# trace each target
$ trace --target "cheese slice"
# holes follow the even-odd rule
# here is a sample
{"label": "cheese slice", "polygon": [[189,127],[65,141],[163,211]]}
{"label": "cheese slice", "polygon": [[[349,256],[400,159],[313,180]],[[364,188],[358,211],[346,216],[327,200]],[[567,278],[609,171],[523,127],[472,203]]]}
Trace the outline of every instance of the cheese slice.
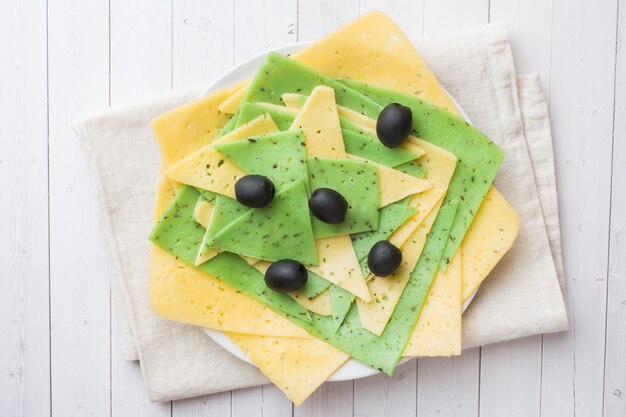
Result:
{"label": "cheese slice", "polygon": [[214,206],[211,202],[204,200],[200,200],[202,201],[198,201],[195,207],[193,217],[196,222],[200,224],[203,228],[207,229],[210,221]]}
{"label": "cheese slice", "polygon": [[421,193],[432,188],[430,182],[425,179],[420,179],[404,173],[398,170],[352,155],[347,155],[351,159],[359,160],[365,163],[372,164],[376,166],[379,182],[380,206],[383,207],[409,196]]}
{"label": "cheese slice", "polygon": [[327,379],[349,359],[349,355],[335,348],[318,338],[300,339],[255,336],[234,334],[228,334],[229,337],[247,356],[277,387],[281,389],[290,400],[299,405],[307,398]]}
{"label": "cheese slice", "polygon": [[250,80],[245,80],[238,83],[239,87],[227,98],[218,106],[219,111],[228,114],[235,114],[250,84]]}
{"label": "cheese slice", "polygon": [[460,355],[462,350],[462,311],[461,290],[463,275],[461,251],[457,251],[445,272],[440,269],[437,274],[431,288],[416,325],[405,349],[403,356],[449,356]]}
{"label": "cheese slice", "polygon": [[[337,111],[339,115],[353,122],[366,127],[369,129],[376,129],[376,121],[358,112],[344,106],[337,105]],[[284,93],[281,97],[285,106],[294,109],[301,109],[302,105],[301,100],[306,96],[294,93]]]}
{"label": "cheese slice", "polygon": [[381,86],[406,93],[415,95],[456,113],[453,103],[429,70],[411,42],[396,23],[387,16],[379,12],[372,12],[364,15],[349,23],[333,33],[329,34],[303,50],[293,55],[294,59],[332,77],[349,78],[363,82]]}
{"label": "cheese slice", "polygon": [[264,135],[264,134],[277,132],[280,131],[269,114],[263,114],[221,137],[216,139],[212,143],[212,145],[232,141],[244,139],[255,136]]}
{"label": "cheese slice", "polygon": [[329,157],[345,157],[346,155],[335,99],[335,93],[332,88],[324,86],[318,86],[313,89],[310,96],[298,114],[291,127],[291,128],[302,129],[304,133],[307,152],[308,156]]}
{"label": "cheese slice", "polygon": [[208,144],[170,166],[163,173],[166,177],[184,184],[190,185],[230,197],[235,199],[234,185],[237,180],[245,175],[245,172],[229,161],[209,144]]}
{"label": "cheese slice", "polygon": [[302,291],[294,292],[289,294],[292,298],[302,306],[308,310],[319,315],[326,316],[332,315],[330,294],[328,290],[327,290],[310,300]]}
{"label": "cheese slice", "polygon": [[506,252],[511,248],[520,229],[520,221],[519,216],[509,203],[495,188],[491,187],[479,209],[462,243],[460,251],[463,255],[463,287],[462,298],[463,302],[476,290]]}
{"label": "cheese slice", "polygon": [[417,209],[417,213],[405,223],[390,237],[389,241],[400,248],[413,232],[424,220],[442,200],[446,192],[448,185],[456,167],[457,158],[451,153],[425,141],[419,140],[419,144],[427,153],[419,159],[419,163],[426,169],[426,179],[432,186],[432,188],[415,196],[410,200],[409,205]]}
{"label": "cheese slice", "polygon": [[309,270],[367,302],[371,300],[369,292],[349,235],[339,235],[315,240],[317,250],[319,265],[315,266],[306,266]]}
{"label": "cheese slice", "polygon": [[212,141],[229,119],[229,115],[218,110],[219,105],[232,94],[234,88],[229,88],[191,102],[174,109],[157,117],[152,120],[152,128],[157,140],[160,150],[162,167],[165,168],[171,165]]}
{"label": "cheese slice", "polygon": [[[277,314],[262,303],[236,291],[219,280],[184,263],[158,246],[150,244],[149,283],[148,289],[152,307],[156,314],[168,319],[218,330],[250,334],[257,334],[285,337],[310,338],[309,334],[301,328],[287,319]],[[153,218],[155,222],[165,210],[174,196],[168,180],[162,178],[158,183],[155,199],[155,208]]]}
{"label": "cheese slice", "polygon": [[357,299],[356,301],[361,323],[365,329],[379,336],[381,335],[398,302],[423,250],[427,236],[434,222],[439,208],[433,210],[409,237],[401,248],[403,255],[402,263],[396,272],[388,277],[372,279],[368,281],[368,288],[372,297],[370,303]]}

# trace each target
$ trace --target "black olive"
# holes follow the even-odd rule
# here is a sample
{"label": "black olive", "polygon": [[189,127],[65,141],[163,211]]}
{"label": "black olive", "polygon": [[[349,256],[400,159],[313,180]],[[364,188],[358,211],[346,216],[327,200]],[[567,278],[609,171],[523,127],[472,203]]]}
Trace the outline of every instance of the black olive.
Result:
{"label": "black olive", "polygon": [[412,112],[410,108],[397,103],[391,103],[385,107],[379,115],[376,124],[376,129],[379,140],[387,147],[394,148],[400,146],[405,139],[410,135],[412,127]]}
{"label": "black olive", "polygon": [[275,193],[275,186],[267,177],[259,175],[246,175],[238,180],[235,184],[235,194],[238,202],[248,207],[255,208],[267,207],[273,200]]}
{"label": "black olive", "polygon": [[325,223],[334,224],[339,224],[345,221],[346,215],[348,208],[348,203],[342,195],[333,189],[325,188],[319,188],[313,192],[308,202],[309,207],[314,216]]}
{"label": "black olive", "polygon": [[401,264],[403,256],[401,250],[386,240],[381,240],[372,246],[368,255],[368,267],[373,274],[380,277],[385,277],[390,275],[396,271]]}
{"label": "black olive", "polygon": [[267,270],[265,274],[265,282],[268,287],[274,291],[279,292],[292,292],[303,288],[307,281],[308,277],[307,271],[303,265],[297,261],[289,259],[283,259],[272,264]]}

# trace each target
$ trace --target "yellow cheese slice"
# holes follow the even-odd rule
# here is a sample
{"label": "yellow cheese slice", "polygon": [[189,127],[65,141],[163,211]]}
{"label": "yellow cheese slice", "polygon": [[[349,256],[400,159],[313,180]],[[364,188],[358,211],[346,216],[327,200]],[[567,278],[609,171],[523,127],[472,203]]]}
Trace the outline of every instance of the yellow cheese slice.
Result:
{"label": "yellow cheese slice", "polygon": [[463,275],[461,254],[458,250],[444,273],[440,268],[436,276],[418,320],[402,356],[449,356],[460,355],[462,350],[462,311],[461,290]]}
{"label": "yellow cheese slice", "polygon": [[413,232],[441,201],[447,190],[448,185],[456,168],[457,159],[455,155],[443,149],[422,140],[418,140],[420,147],[426,151],[426,154],[419,159],[419,163],[426,169],[426,175],[425,179],[431,184],[432,188],[422,193],[416,195],[410,200],[409,205],[417,209],[416,213],[396,231],[392,235],[389,239],[389,241],[400,248]]}
{"label": "yellow cheese slice", "polygon": [[[149,294],[153,310],[158,315],[168,319],[218,330],[250,334],[258,334],[284,337],[311,338],[306,331],[273,311],[260,302],[231,288],[217,279],[186,264],[156,245],[151,244],[149,259]],[[167,180],[161,179],[157,187],[153,220],[157,220],[172,200],[173,193]]]}
{"label": "yellow cheese slice", "polygon": [[519,216],[506,200],[495,188],[491,187],[479,209],[461,245],[461,250],[463,257],[463,287],[462,298],[463,302],[475,291],[506,252],[511,248],[520,229],[520,221]]}
{"label": "yellow cheese slice", "polygon": [[335,93],[332,88],[325,86],[318,86],[313,89],[309,97],[293,122],[290,128],[302,129],[304,133],[307,155],[311,156],[326,157],[345,157],[346,155],[335,99]]}
{"label": "yellow cheese slice", "polygon": [[[376,128],[376,121],[358,112],[341,105],[337,105],[337,111],[339,115],[345,117],[346,119],[363,126],[367,127],[370,132]],[[284,93],[281,97],[285,106],[294,109],[300,109],[302,106],[300,102],[300,95],[295,93]]]}
{"label": "yellow cheese slice", "polygon": [[357,306],[361,323],[366,330],[380,336],[384,330],[399,300],[420,256],[426,241],[427,236],[438,212],[438,207],[425,219],[409,237],[401,248],[403,255],[402,263],[396,272],[390,276],[381,278],[377,277],[368,281],[368,286],[372,299],[369,303],[356,298]]}
{"label": "yellow cheese slice", "polygon": [[233,198],[235,198],[234,185],[237,180],[245,175],[245,172],[229,161],[209,144],[208,144],[170,166],[164,170],[163,174],[168,178],[179,182],[197,187]]}
{"label": "yellow cheese slice", "polygon": [[432,188],[430,182],[425,179],[420,179],[397,170],[353,155],[348,155],[348,158],[361,161],[368,164],[372,164],[376,166],[379,182],[380,206],[383,207],[390,204],[412,195],[421,193]]}
{"label": "yellow cheese slice", "polygon": [[201,225],[205,229],[207,229],[213,212],[214,207],[212,202],[206,201],[198,201],[194,209],[193,217],[195,221]]}
{"label": "yellow cheese slice", "polygon": [[217,92],[209,96],[201,98],[181,106],[159,116],[152,120],[152,128],[157,140],[160,150],[162,167],[165,168],[187,156],[199,148],[211,142],[231,116],[218,110],[218,106],[233,93],[233,88],[228,88]]}
{"label": "yellow cheese slice", "polygon": [[348,360],[350,356],[317,338],[305,339],[298,339],[228,334],[229,337],[268,378],[279,388],[284,392],[287,397],[298,406],[307,398],[327,379]]}
{"label": "yellow cheese slice", "polygon": [[289,295],[297,302],[303,307],[310,311],[319,315],[325,316],[329,316],[332,314],[331,307],[330,293],[327,289],[320,294],[310,300],[302,291],[290,293]]}
{"label": "yellow cheese slice", "polygon": [[293,56],[298,61],[332,77],[349,78],[418,96],[452,112],[456,111],[450,99],[429,70],[411,42],[396,23],[379,11],[366,14],[342,27],[337,31],[326,36]]}
{"label": "yellow cheese slice", "polygon": [[239,87],[226,99],[218,106],[219,111],[228,114],[235,114],[250,84],[250,80],[245,80],[238,83]]}
{"label": "yellow cheese slice", "polygon": [[249,138],[249,137],[263,135],[269,133],[278,132],[279,130],[272,118],[268,114],[264,114],[257,117],[229,133],[221,137],[214,140],[211,144],[221,143],[238,140]]}
{"label": "yellow cheese slice", "polygon": [[316,239],[316,247],[319,261],[319,265],[315,266],[306,266],[309,270],[367,302],[371,300],[370,294],[358,260],[356,255],[349,235],[341,235],[324,238]]}

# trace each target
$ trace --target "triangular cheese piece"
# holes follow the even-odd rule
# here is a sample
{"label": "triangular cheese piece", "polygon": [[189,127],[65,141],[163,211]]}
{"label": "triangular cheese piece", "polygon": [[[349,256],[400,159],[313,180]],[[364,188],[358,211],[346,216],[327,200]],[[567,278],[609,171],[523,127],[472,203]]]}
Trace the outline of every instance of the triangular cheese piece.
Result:
{"label": "triangular cheese piece", "polygon": [[380,206],[383,207],[409,196],[421,193],[432,188],[430,182],[425,179],[420,179],[389,167],[351,155],[347,156],[351,159],[359,160],[365,163],[375,165],[379,180],[379,184]]}
{"label": "triangular cheese piece", "polygon": [[214,235],[206,244],[210,247],[265,260],[274,261],[287,258],[297,260],[305,264],[314,265],[318,263],[316,252],[315,241],[308,212],[308,200],[304,183],[300,181],[287,186],[281,191],[277,193],[269,207],[251,209],[233,221]]}
{"label": "triangular cheese piece", "polygon": [[281,389],[290,400],[299,405],[307,398],[326,380],[349,359],[349,355],[335,348],[318,338],[302,339],[252,336],[233,334],[228,334],[229,337],[246,355],[275,385]]}
{"label": "triangular cheese piece", "polygon": [[331,237],[316,239],[315,244],[317,251],[319,261],[319,265],[315,266],[307,266],[308,269],[336,285],[364,300],[368,302],[371,298],[349,235],[340,235]]}
{"label": "triangular cheese piece", "polygon": [[292,125],[292,128],[302,129],[304,132],[307,151],[307,155],[322,157],[346,157],[343,140],[335,99],[335,93],[332,88],[325,86],[318,86],[313,89],[309,98],[302,108]]}
{"label": "triangular cheese piece", "polygon": [[301,291],[295,292],[288,294],[301,305],[301,306],[314,313],[323,316],[331,316],[331,301],[330,294],[328,289],[317,296],[311,299],[308,298],[305,293]]}
{"label": "triangular cheese piece", "polygon": [[208,145],[182,159],[165,170],[163,174],[168,178],[181,183],[190,185],[230,197],[235,199],[234,185],[237,180],[245,175],[245,172],[229,161],[215,149],[210,145]]}
{"label": "triangular cheese piece", "polygon": [[[303,146],[304,138],[302,131],[294,130],[263,135],[241,140],[214,144],[215,149],[230,161],[249,174],[263,175],[269,178],[274,184],[277,190],[295,181],[303,181],[307,184],[308,176],[305,147]],[[302,214],[308,215],[308,211]]]}
{"label": "triangular cheese piece", "polygon": [[463,279],[461,254],[459,250],[449,264],[445,272],[439,269],[415,327],[402,356],[452,356],[461,354],[462,346],[461,330],[462,326],[462,311],[461,288]]}
{"label": "triangular cheese piece", "polygon": [[244,80],[238,84],[239,86],[231,95],[220,104],[218,108],[220,112],[228,114],[235,114],[250,84],[250,80]]}
{"label": "triangular cheese piece", "polygon": [[278,132],[279,130],[272,118],[266,113],[264,113],[230,132],[216,139],[212,143],[213,145],[221,143],[249,138],[249,137],[263,135],[269,133]]}
{"label": "triangular cheese piece", "polygon": [[332,315],[333,326],[335,331],[339,329],[343,323],[356,297],[352,294],[335,285],[331,285],[329,289]]}
{"label": "triangular cheese piece", "polygon": [[194,211],[193,217],[196,222],[200,224],[203,228],[207,229],[209,225],[213,210],[214,207],[212,202],[207,201],[201,198],[196,204]]}

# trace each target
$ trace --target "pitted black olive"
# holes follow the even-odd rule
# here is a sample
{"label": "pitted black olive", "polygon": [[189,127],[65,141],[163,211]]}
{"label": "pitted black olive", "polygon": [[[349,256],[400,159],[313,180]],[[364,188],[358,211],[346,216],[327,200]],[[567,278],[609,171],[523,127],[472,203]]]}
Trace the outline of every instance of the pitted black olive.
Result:
{"label": "pitted black olive", "polygon": [[373,245],[368,254],[368,267],[373,274],[380,277],[385,277],[394,273],[401,264],[403,256],[401,250],[386,240],[382,240]]}
{"label": "pitted black olive", "polygon": [[238,202],[248,207],[255,208],[260,208],[268,206],[273,200],[275,193],[275,187],[271,180],[264,176],[258,175],[246,175],[238,180],[235,184],[235,194]]}
{"label": "pitted black olive", "polygon": [[348,203],[342,195],[333,189],[325,188],[319,188],[313,192],[308,202],[309,207],[314,216],[325,223],[334,224],[339,224],[345,221],[348,208]]}
{"label": "pitted black olive", "polygon": [[283,259],[272,264],[267,270],[265,274],[265,282],[268,287],[274,291],[279,292],[292,292],[303,288],[307,281],[308,277],[307,269],[301,263],[297,261],[289,259]]}
{"label": "pitted black olive", "polygon": [[407,138],[410,134],[412,129],[412,112],[410,108],[397,103],[391,103],[385,107],[379,115],[376,124],[376,129],[379,140],[386,146],[392,148],[400,146]]}

